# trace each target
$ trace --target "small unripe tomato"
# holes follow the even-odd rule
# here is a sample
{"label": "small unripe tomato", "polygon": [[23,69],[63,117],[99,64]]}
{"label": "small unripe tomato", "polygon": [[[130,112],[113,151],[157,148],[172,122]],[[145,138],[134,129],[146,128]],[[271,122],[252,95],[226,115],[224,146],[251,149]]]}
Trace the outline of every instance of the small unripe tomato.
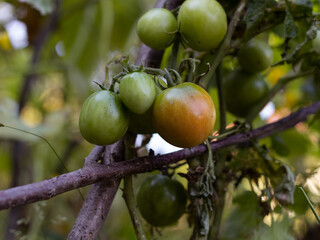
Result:
{"label": "small unripe tomato", "polygon": [[143,182],[138,191],[137,196],[137,205],[143,217],[146,221],[154,226],[158,226],[163,227],[172,224],[178,220],[184,213],[187,199],[187,194],[184,188],[180,182],[173,180],[166,176],[158,174],[147,177]]}
{"label": "small unripe tomato", "polygon": [[139,37],[143,43],[154,49],[162,50],[170,46],[174,39],[177,29],[178,29],[177,22],[173,14],[168,10],[164,8],[154,8],[145,13],[138,21],[137,26],[137,32]]}
{"label": "small unripe tomato", "polygon": [[260,39],[256,38],[249,40],[245,45],[241,47],[241,48],[238,55],[239,62],[242,68],[247,71],[252,72],[258,72],[262,71],[266,69],[272,64],[273,60],[273,52],[270,46],[264,41]]}
{"label": "small unripe tomato", "polygon": [[188,46],[195,50],[202,51],[208,51],[218,47],[222,40],[223,40],[227,30],[227,19],[226,14],[224,10],[217,0],[187,0],[182,4],[178,14],[178,24],[180,28],[179,30],[183,38],[186,42]]}
{"label": "small unripe tomato", "polygon": [[153,116],[152,118],[154,126],[156,130],[162,138],[172,145],[183,148],[192,147],[200,144],[204,142],[212,132],[215,124],[216,116],[215,106],[209,94],[201,87],[193,83],[186,82],[167,89],[157,96],[153,106]]}
{"label": "small unripe tomato", "polygon": [[317,30],[317,32],[316,39],[315,37],[312,41],[313,50],[320,54],[320,30]]}
{"label": "small unripe tomato", "polygon": [[144,72],[134,72],[124,76],[121,80],[119,87],[119,94],[121,99],[128,109],[137,114],[142,114],[150,108],[153,103],[157,93],[157,87],[154,81],[151,76]]}
{"label": "small unripe tomato", "polygon": [[240,117],[245,118],[255,105],[259,103],[262,99],[267,94],[268,90],[268,86],[263,77],[258,73],[253,73],[247,72],[239,69],[233,71],[227,75],[224,81],[223,87],[225,96],[227,110],[236,116]]}
{"label": "small unripe tomato", "polygon": [[79,125],[80,131],[83,137],[89,142],[93,144],[100,145],[106,145],[114,143],[121,139],[125,133],[128,128],[129,122],[129,118],[127,112],[127,110],[121,101],[120,97],[114,93],[110,91],[102,90],[94,93],[89,96],[84,103],[81,110],[79,120]]}

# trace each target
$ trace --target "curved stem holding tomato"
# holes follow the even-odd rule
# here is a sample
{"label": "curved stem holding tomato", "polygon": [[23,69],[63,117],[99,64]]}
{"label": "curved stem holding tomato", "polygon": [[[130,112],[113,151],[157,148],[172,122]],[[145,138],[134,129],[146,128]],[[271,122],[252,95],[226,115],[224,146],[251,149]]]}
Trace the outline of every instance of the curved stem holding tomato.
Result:
{"label": "curved stem holding tomato", "polygon": [[[133,187],[133,184],[132,175],[128,175],[124,177],[124,182],[123,197],[125,200],[127,207],[129,211],[132,223],[138,240],[146,240],[146,237],[143,228],[140,213],[137,207],[135,195]],[[135,138],[134,136],[128,133],[125,136],[125,156],[126,160],[131,159],[133,156],[133,150],[132,146],[134,146]]]}
{"label": "curved stem holding tomato", "polygon": [[175,37],[177,38],[175,39],[172,47],[172,51],[168,62],[168,67],[171,69],[177,69],[177,57],[179,49],[180,43],[179,37]]}

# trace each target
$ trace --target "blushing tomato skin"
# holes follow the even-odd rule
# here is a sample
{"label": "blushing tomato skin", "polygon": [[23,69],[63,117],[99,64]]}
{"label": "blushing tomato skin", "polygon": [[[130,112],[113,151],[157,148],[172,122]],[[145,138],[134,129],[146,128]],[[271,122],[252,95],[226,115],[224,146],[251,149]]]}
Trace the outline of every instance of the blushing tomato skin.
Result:
{"label": "blushing tomato skin", "polygon": [[228,111],[238,117],[245,118],[256,104],[267,94],[268,90],[268,86],[263,77],[258,73],[251,73],[244,71],[240,69],[237,69],[228,74],[224,80],[224,86],[223,86],[226,102],[226,106]]}
{"label": "blushing tomato skin", "polygon": [[154,127],[161,137],[171,144],[178,147],[185,148],[192,147],[203,143],[212,132],[213,130],[216,118],[216,113],[214,104],[209,94],[202,88],[196,84],[186,82],[165,90],[161,94],[157,96],[153,106],[153,116],[152,118]]}
{"label": "blushing tomato skin", "polygon": [[227,30],[227,19],[226,14],[224,10],[220,4],[215,0],[187,0],[182,4],[178,14],[178,24],[180,28],[179,30],[183,38],[192,49],[199,51],[208,51],[218,47],[225,35]]}
{"label": "blushing tomato skin", "polygon": [[154,49],[162,50],[170,46],[174,39],[176,32],[178,28],[177,22],[173,14],[168,10],[164,8],[154,8],[145,13],[138,21],[137,26],[137,32],[139,37],[143,43]]}
{"label": "blushing tomato skin", "polygon": [[256,38],[249,40],[242,48],[241,46],[241,48],[238,55],[239,62],[242,68],[247,71],[252,72],[258,72],[262,71],[266,69],[272,64],[273,58],[273,52],[269,45],[264,41],[260,39]]}
{"label": "blushing tomato skin", "polygon": [[142,114],[148,110],[152,105],[156,96],[157,92],[157,87],[151,76],[144,72],[134,72],[124,76],[121,80],[119,87],[119,94],[121,99],[128,109],[137,114]]}
{"label": "blushing tomato skin", "polygon": [[169,225],[177,221],[181,217],[184,212],[187,198],[187,194],[182,184],[177,181],[173,180],[166,176],[158,174],[147,177],[143,182],[138,191],[137,196],[137,204],[140,211],[145,220],[154,226],[159,226],[161,227]]}
{"label": "blushing tomato skin", "polygon": [[102,90],[94,93],[89,96],[84,103],[81,110],[79,120],[79,125],[80,131],[83,137],[89,142],[93,144],[100,145],[106,145],[114,143],[121,139],[125,133],[128,128],[129,122],[129,118],[127,112],[127,110],[121,101],[120,97],[114,93],[110,91]]}

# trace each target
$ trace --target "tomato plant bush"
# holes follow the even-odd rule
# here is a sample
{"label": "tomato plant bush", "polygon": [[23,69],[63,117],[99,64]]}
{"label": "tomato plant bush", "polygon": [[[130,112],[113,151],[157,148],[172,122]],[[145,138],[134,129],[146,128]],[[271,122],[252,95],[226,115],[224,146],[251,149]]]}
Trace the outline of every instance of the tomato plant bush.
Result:
{"label": "tomato plant bush", "polygon": [[257,38],[254,38],[249,41],[245,44],[241,48],[238,55],[239,62],[242,68],[247,71],[252,72],[258,72],[262,71],[266,69],[272,64],[273,58],[273,52],[272,50],[266,42],[261,39]]}
{"label": "tomato plant bush", "polygon": [[179,30],[183,38],[186,42],[188,46],[195,50],[202,51],[208,51],[218,47],[225,35],[227,30],[227,21],[226,14],[224,10],[221,5],[217,1],[213,0],[187,0],[182,4],[178,14],[178,24],[180,28]]}
{"label": "tomato plant bush", "polygon": [[144,43],[152,48],[161,50],[167,48],[173,41],[178,27],[176,19],[172,13],[168,10],[164,8],[154,8],[145,13],[139,20],[137,24],[137,32],[140,39]]}
{"label": "tomato plant bush", "polygon": [[119,87],[119,91],[120,97],[123,102],[127,107],[129,109],[133,112],[137,114],[142,114],[150,108],[153,103],[157,93],[157,87],[153,80],[151,76],[146,73],[142,72],[134,72],[126,75],[122,78]]}
{"label": "tomato plant bush", "polygon": [[100,145],[104,145],[111,144],[121,139],[127,130],[129,125],[129,118],[127,112],[127,110],[121,101],[120,97],[114,93],[110,91],[102,90],[94,93],[89,96],[84,103],[81,110],[79,120],[79,125],[80,131],[83,137],[89,142],[93,144]]}
{"label": "tomato plant bush", "polygon": [[201,87],[193,83],[183,83],[165,90],[159,95],[157,97],[154,103],[153,110],[153,123],[156,130],[166,141],[173,145],[180,147],[191,147],[203,143],[208,136],[212,133],[216,118],[215,106],[209,94]]}
{"label": "tomato plant bush", "polygon": [[137,204],[140,211],[145,220],[151,224],[155,226],[161,226],[161,227],[170,225],[177,221],[184,213],[187,200],[187,194],[184,188],[180,182],[173,180],[166,176],[159,174],[148,177],[144,180],[139,189],[137,195]]}
{"label": "tomato plant bush", "polygon": [[231,113],[239,117],[246,117],[250,111],[268,92],[268,86],[263,77],[258,73],[251,73],[238,69],[233,71],[226,76],[224,80],[224,91],[226,103],[227,110]]}

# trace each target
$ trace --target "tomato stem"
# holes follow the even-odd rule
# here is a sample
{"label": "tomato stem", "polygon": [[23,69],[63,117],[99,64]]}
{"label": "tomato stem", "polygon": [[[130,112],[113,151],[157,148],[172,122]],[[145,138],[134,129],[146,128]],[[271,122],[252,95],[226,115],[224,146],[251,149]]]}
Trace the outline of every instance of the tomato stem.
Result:
{"label": "tomato stem", "polygon": [[240,17],[245,8],[246,4],[246,0],[242,0],[237,7],[234,13],[228,28],[226,35],[224,39],[220,45],[216,53],[212,63],[211,66],[211,72],[215,72],[217,68],[220,64],[227,51],[227,50],[230,46],[231,40],[232,40],[232,36],[240,19]]}
{"label": "tomato stem", "polygon": [[179,36],[177,36],[174,41],[172,48],[172,50],[168,63],[168,67],[171,69],[177,69],[177,57],[179,50],[180,43]]}
{"label": "tomato stem", "polygon": [[[137,207],[135,195],[133,187],[133,182],[132,175],[129,175],[124,177],[124,185],[123,196],[125,200],[131,219],[138,240],[146,240],[146,237],[143,229],[140,212],[139,211]],[[130,159],[135,155],[134,152],[135,135],[129,134],[131,133],[126,133],[125,136],[125,150],[126,160]]]}
{"label": "tomato stem", "polygon": [[219,106],[219,134],[225,132],[226,124],[226,109],[225,96],[224,94],[222,81],[221,74],[221,65],[218,65],[216,73],[216,80],[218,92]]}
{"label": "tomato stem", "polygon": [[[0,123],[0,127],[4,127],[18,131],[34,136],[39,138],[45,142],[50,148],[58,159],[60,163],[66,172],[69,173],[69,172],[63,161],[51,144],[50,144],[48,140],[41,136],[31,132],[21,129],[6,125],[5,125],[2,123]],[[81,195],[82,200],[84,200],[84,198],[79,188],[76,189],[78,190],[80,197]]]}

